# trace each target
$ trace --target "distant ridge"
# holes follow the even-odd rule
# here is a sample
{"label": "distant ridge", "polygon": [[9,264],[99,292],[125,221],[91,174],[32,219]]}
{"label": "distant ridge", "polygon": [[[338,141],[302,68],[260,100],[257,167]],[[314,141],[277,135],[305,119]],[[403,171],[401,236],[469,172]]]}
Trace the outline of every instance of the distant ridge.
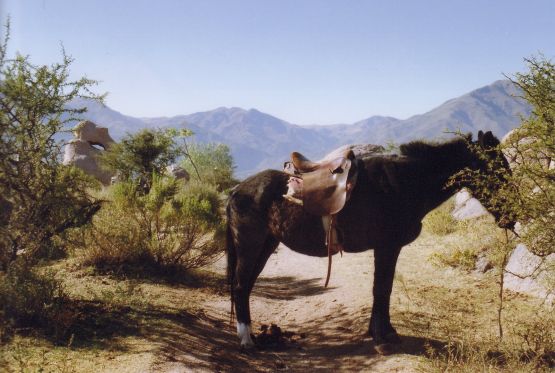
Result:
{"label": "distant ridge", "polygon": [[113,137],[118,140],[127,132],[134,132],[142,128],[163,127],[190,128],[195,134],[195,140],[202,142],[219,142],[230,146],[237,167],[236,174],[240,179],[264,168],[279,168],[292,150],[299,150],[311,157],[318,158],[335,148],[345,144],[358,143],[387,144],[392,142],[398,144],[416,139],[436,139],[450,136],[446,131],[476,132],[480,130],[490,130],[500,137],[519,125],[521,116],[528,116],[531,110],[527,103],[519,97],[519,92],[516,86],[508,80],[499,80],[492,84],[447,101],[431,111],[402,120],[390,117],[373,116],[351,124],[299,126],[261,112],[255,109],[229,108],[222,107],[209,111],[171,117],[147,118],[137,118],[128,116],[96,103],[77,101],[72,106],[88,106],[88,111],[84,117],[100,125],[108,127]]}

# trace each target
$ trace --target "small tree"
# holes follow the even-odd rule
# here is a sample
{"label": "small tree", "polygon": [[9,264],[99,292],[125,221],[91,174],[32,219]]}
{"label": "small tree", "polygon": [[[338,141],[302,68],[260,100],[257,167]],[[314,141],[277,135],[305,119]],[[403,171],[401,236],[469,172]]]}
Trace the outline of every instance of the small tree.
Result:
{"label": "small tree", "polygon": [[112,145],[109,150],[103,153],[100,159],[104,167],[113,172],[117,173],[122,180],[136,182],[147,194],[152,184],[153,173],[161,174],[164,173],[167,166],[174,162],[184,153],[176,141],[177,136],[189,136],[190,132],[186,130],[179,132],[173,129],[160,130],[145,129],[133,134],[127,134],[125,138],[119,143]]}
{"label": "small tree", "polygon": [[68,104],[77,97],[102,100],[101,96],[93,95],[89,89],[97,82],[84,78],[74,81],[69,79],[69,68],[73,60],[64,53],[62,62],[50,65],[36,66],[31,63],[28,56],[17,55],[14,59],[8,59],[6,55],[9,31],[0,46],[0,271],[7,271],[0,274],[0,335],[5,324],[40,327],[57,338],[65,338],[73,319],[72,313],[68,309],[63,289],[58,279],[33,270],[39,258],[51,254],[50,249],[64,243],[65,233],[70,229],[87,223],[100,208],[100,202],[89,194],[89,189],[97,183],[77,169],[61,164],[61,142],[55,138],[68,123],[76,119],[85,109],[69,109]]}
{"label": "small tree", "polygon": [[466,170],[456,176],[455,182],[463,182],[468,185],[472,185],[473,193],[481,196],[498,214],[520,222],[523,226],[520,238],[536,255],[545,256],[555,252],[555,64],[543,58],[532,58],[526,60],[530,70],[526,73],[517,73],[513,82],[523,91],[523,97],[532,107],[532,112],[529,118],[523,118],[520,126],[514,130],[500,146],[512,165],[509,173],[503,164],[494,164],[488,160],[487,152],[478,148],[474,149],[490,169],[488,173]]}
{"label": "small tree", "polygon": [[203,183],[208,183],[216,186],[219,191],[224,191],[232,187],[237,184],[237,180],[233,178],[233,169],[234,171],[233,159],[230,153],[230,149],[227,145],[210,143],[208,144],[194,143],[187,146],[187,157],[183,159],[182,166],[192,175],[197,175]]}
{"label": "small tree", "polygon": [[[529,118],[523,118],[520,127],[516,128],[500,146],[483,151],[478,146],[474,149],[491,171],[486,173],[469,170],[464,170],[456,176],[452,182],[462,182],[471,187],[473,194],[488,202],[489,210],[513,222],[518,220],[523,226],[516,240],[524,242],[531,251],[540,256],[546,256],[555,252],[555,64],[543,58],[532,58],[527,60],[529,72],[515,75],[514,83],[522,90],[524,99],[532,106],[532,112]],[[515,244],[506,231],[505,239],[496,243],[494,251],[495,265],[499,272],[499,294],[498,317],[499,337],[503,338],[502,316],[504,297],[504,277],[506,264]],[[508,171],[506,165],[489,161],[488,151],[503,150],[512,165],[512,171]]]}
{"label": "small tree", "polygon": [[62,143],[54,136],[86,109],[69,109],[68,105],[74,98],[103,99],[88,90],[97,82],[84,78],[75,81],[69,80],[69,68],[73,60],[64,53],[62,62],[50,65],[38,66],[32,64],[27,56],[18,55],[13,59],[8,59],[6,54],[9,31],[6,35],[0,49],[0,192],[2,197],[3,215],[0,230],[0,267],[6,269],[20,253],[25,252],[23,258],[31,262],[35,259],[38,252],[52,244],[52,239],[70,228],[85,224],[100,207],[99,202],[90,196],[87,190],[94,182],[75,169],[61,164],[60,160]]}
{"label": "small tree", "polygon": [[509,137],[504,147],[514,163],[512,182],[514,186],[511,207],[516,213],[520,222],[525,226],[521,235],[526,244],[536,255],[545,256],[555,252],[555,65],[543,57],[527,59],[529,69],[528,73],[516,74],[514,82],[523,91],[523,97],[532,105],[532,113],[530,117],[523,119],[521,124]]}

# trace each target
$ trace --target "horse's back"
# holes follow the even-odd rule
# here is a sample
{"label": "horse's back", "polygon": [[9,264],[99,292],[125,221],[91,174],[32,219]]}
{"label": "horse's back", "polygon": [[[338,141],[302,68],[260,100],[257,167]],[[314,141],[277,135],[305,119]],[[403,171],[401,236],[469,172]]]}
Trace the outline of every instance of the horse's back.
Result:
{"label": "horse's back", "polygon": [[289,176],[281,171],[271,170],[265,170],[247,178],[234,188],[230,196],[228,203],[228,208],[233,208],[236,212],[245,213],[254,210],[262,211],[267,209],[274,201],[278,199],[287,192],[287,181]]}
{"label": "horse's back", "polygon": [[237,243],[264,241],[268,233],[268,212],[271,205],[282,198],[282,195],[286,193],[288,176],[282,172],[274,170],[267,170],[258,173],[246,179],[234,188],[229,197],[227,207],[227,213],[228,227],[231,231],[232,238]]}

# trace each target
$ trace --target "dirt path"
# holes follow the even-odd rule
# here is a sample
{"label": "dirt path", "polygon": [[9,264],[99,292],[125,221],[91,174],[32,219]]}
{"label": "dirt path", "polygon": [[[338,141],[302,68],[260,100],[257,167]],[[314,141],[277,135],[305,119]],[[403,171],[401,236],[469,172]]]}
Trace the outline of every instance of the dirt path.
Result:
{"label": "dirt path", "polygon": [[[424,271],[424,277],[434,276],[438,270],[425,261],[432,243],[424,238],[403,249],[399,263],[392,301],[392,320],[403,337],[403,344],[395,355],[383,356],[376,353],[371,338],[366,336],[372,300],[373,252],[335,256],[329,288],[323,287],[327,266],[327,258],[314,258],[298,254],[281,245],[271,257],[257,282],[251,298],[251,309],[253,321],[253,330],[258,330],[261,324],[275,323],[285,330],[306,336],[289,348],[279,351],[266,350],[240,354],[238,341],[233,327],[229,325],[229,300],[227,296],[207,295],[199,305],[204,311],[195,321],[196,327],[183,328],[187,335],[178,340],[179,330],[173,343],[166,344],[167,355],[152,366],[152,371],[182,372],[189,371],[291,371],[295,372],[332,371],[412,372],[417,370],[418,361],[424,353],[425,339],[417,335],[412,335],[395,319],[397,310],[406,308],[410,297],[404,290],[404,282]],[[224,271],[224,260],[216,264],[217,271]]]}

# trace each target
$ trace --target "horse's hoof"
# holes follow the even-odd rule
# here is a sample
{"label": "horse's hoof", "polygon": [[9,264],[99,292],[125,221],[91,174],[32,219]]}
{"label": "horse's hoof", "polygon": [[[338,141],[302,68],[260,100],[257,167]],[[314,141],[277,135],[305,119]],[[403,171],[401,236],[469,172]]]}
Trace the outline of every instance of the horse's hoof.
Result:
{"label": "horse's hoof", "polygon": [[381,355],[389,355],[393,353],[394,353],[395,349],[393,344],[389,343],[384,343],[375,346],[376,351]]}
{"label": "horse's hoof", "polygon": [[246,342],[242,342],[240,346],[240,349],[241,353],[248,353],[253,351],[255,347],[255,345],[252,341],[248,341]]}
{"label": "horse's hoof", "polygon": [[389,343],[394,344],[401,344],[402,342],[401,338],[399,336],[396,332],[392,332],[387,334],[384,339]]}

